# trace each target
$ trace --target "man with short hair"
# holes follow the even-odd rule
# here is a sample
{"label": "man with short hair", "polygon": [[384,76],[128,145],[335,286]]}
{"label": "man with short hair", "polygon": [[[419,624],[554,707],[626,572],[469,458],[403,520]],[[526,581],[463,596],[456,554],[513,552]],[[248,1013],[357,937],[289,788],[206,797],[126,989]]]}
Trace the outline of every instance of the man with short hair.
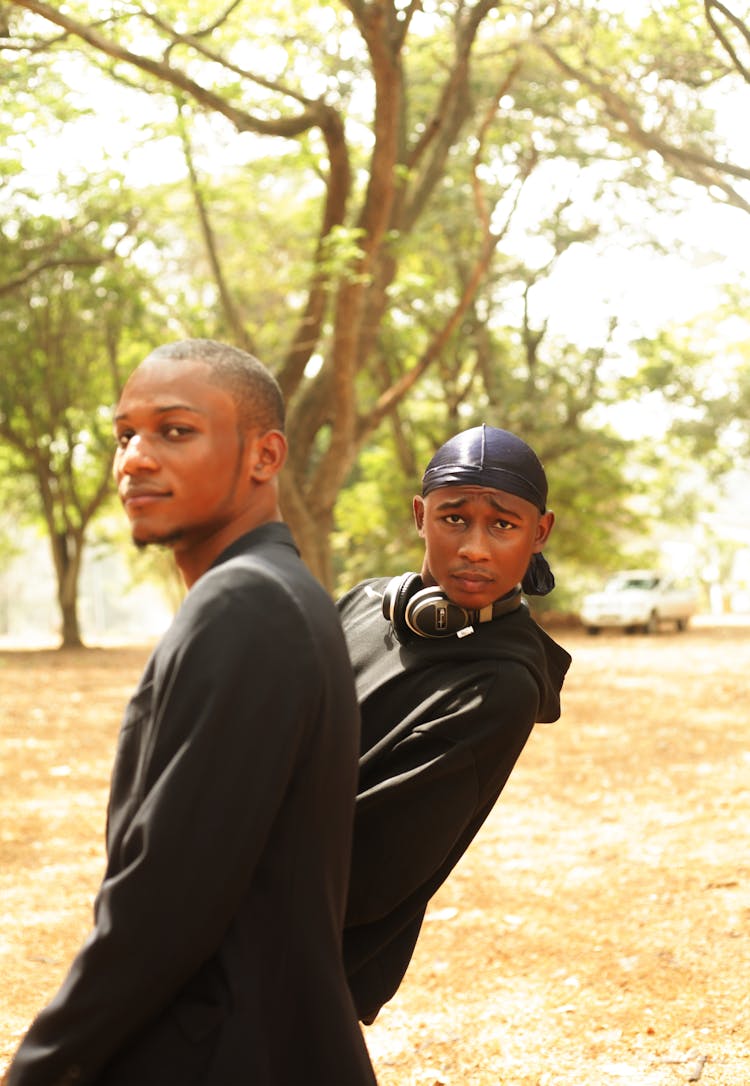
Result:
{"label": "man with short hair", "polygon": [[108,810],[107,869],[95,904],[95,924],[57,995],[31,1026],[6,1075],[7,1086],[372,1086],[375,1081],[345,977],[341,955],[341,933],[347,888],[359,735],[358,712],[346,648],[334,604],[304,566],[278,508],[277,480],[286,456],[283,399],[272,376],[254,357],[211,341],[190,340],[158,348],[130,376],[117,407],[115,477],[136,545],[170,546],[189,591],[173,623],[151,655],[120,732]]}
{"label": "man with short hair", "polygon": [[542,552],[555,518],[547,508],[547,475],[533,450],[515,434],[483,425],[458,434],[439,449],[428,465],[413,510],[418,533],[426,545],[421,572],[361,582],[338,602],[354,671],[362,719],[362,742],[349,897],[344,935],[345,963],[360,1020],[370,1024],[398,988],[410,962],[429,900],[462,856],[491,811],[537,721],[554,722],[560,714],[559,693],[571,659],[531,618],[522,593],[544,595],[555,583]]}

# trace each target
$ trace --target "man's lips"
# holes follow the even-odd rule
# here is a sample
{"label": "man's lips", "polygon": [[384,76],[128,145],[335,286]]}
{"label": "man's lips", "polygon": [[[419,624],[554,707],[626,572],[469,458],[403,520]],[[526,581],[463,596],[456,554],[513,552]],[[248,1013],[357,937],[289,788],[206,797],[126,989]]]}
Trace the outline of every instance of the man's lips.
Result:
{"label": "man's lips", "polygon": [[467,591],[474,591],[478,592],[484,590],[494,582],[492,577],[474,570],[456,570],[451,573],[451,580],[460,585]]}
{"label": "man's lips", "polygon": [[149,487],[137,487],[131,486],[120,491],[120,497],[124,506],[129,507],[135,507],[147,505],[153,502],[164,498],[168,496],[168,491]]}

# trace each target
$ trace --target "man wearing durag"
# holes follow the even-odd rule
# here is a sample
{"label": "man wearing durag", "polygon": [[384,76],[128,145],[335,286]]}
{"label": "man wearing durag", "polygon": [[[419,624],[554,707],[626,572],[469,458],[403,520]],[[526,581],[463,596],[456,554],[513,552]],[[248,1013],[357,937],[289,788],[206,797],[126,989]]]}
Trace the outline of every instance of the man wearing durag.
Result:
{"label": "man wearing durag", "polygon": [[462,856],[494,806],[536,722],[553,722],[560,716],[560,692],[571,657],[532,620],[523,596],[547,594],[555,582],[542,551],[554,524],[554,514],[547,509],[547,474],[533,450],[513,433],[483,425],[461,432],[439,448],[424,472],[421,494],[413,499],[414,522],[426,547],[421,572],[363,581],[337,602],[354,671],[363,723],[350,884],[344,935],[345,966],[360,1020],[370,1024],[399,987],[410,962],[429,901]]}

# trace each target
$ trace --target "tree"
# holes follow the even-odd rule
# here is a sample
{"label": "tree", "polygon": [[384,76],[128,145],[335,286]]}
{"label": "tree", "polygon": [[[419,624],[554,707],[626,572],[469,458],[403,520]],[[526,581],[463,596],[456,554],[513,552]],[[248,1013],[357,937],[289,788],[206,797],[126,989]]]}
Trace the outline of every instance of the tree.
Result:
{"label": "tree", "polygon": [[17,207],[0,224],[0,323],[3,332],[0,353],[0,440],[9,455],[4,474],[34,483],[35,511],[42,517],[48,533],[56,577],[63,647],[81,645],[77,606],[77,587],[87,528],[110,492],[113,443],[110,410],[135,359],[143,311],[141,274],[121,262],[120,252],[131,235],[132,223],[89,193],[84,200],[79,193],[79,212],[62,220],[38,213],[24,218]]}
{"label": "tree", "polygon": [[747,20],[730,6],[723,3],[719,0],[703,0],[707,20],[722,48],[729,58],[733,67],[739,72],[746,82],[750,83],[750,27]]}
{"label": "tree", "polygon": [[[675,176],[711,189],[718,198],[746,211],[750,205],[742,190],[750,171],[731,162],[713,133],[705,94],[737,75],[721,53],[697,3],[679,0],[648,13],[636,24],[599,3],[503,4],[482,0],[436,4],[349,1],[326,5],[280,2],[272,10],[236,1],[218,13],[205,2],[103,6],[93,20],[84,2],[57,8],[40,0],[8,2],[12,54],[59,63],[71,51],[114,81],[163,104],[179,124],[193,191],[227,327],[243,342],[254,342],[235,281],[222,274],[228,259],[213,225],[211,204],[202,197],[195,145],[210,118],[224,140],[232,129],[251,159],[262,143],[276,166],[265,178],[288,188],[289,197],[317,203],[318,221],[302,285],[291,307],[286,341],[271,360],[288,400],[292,449],[282,495],[284,510],[311,566],[325,583],[332,584],[329,540],[337,498],[365,442],[455,343],[484,283],[503,265],[508,228],[525,185],[545,164],[574,160],[612,190],[626,185],[664,189]],[[451,216],[465,222],[460,278],[434,261],[431,227]],[[422,262],[422,291],[409,290],[409,273]],[[250,188],[245,201],[250,206],[260,190]]]}
{"label": "tree", "polygon": [[724,302],[705,313],[696,314],[690,322],[680,327],[665,327],[655,337],[639,340],[636,345],[641,362],[639,369],[621,387],[646,405],[663,404],[669,408],[664,414],[671,420],[664,436],[682,447],[683,458],[697,460],[708,477],[719,477],[736,467],[738,458],[750,454],[750,333],[747,327],[748,297],[747,288],[728,288]]}

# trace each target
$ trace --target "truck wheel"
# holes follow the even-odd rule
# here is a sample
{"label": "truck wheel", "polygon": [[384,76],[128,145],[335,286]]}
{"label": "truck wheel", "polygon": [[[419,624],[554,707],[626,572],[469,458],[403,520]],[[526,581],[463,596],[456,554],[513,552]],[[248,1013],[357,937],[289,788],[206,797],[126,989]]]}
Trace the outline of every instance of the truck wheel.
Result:
{"label": "truck wheel", "polygon": [[600,627],[596,626],[589,625],[585,627],[585,631],[588,635],[593,636],[597,636],[600,632]]}
{"label": "truck wheel", "polygon": [[687,619],[683,618],[678,618],[675,623],[676,629],[679,632],[684,632],[687,628],[688,623]]}
{"label": "truck wheel", "polygon": [[657,611],[652,611],[647,621],[644,625],[643,630],[644,634],[652,635],[657,633],[659,629],[659,623]]}

